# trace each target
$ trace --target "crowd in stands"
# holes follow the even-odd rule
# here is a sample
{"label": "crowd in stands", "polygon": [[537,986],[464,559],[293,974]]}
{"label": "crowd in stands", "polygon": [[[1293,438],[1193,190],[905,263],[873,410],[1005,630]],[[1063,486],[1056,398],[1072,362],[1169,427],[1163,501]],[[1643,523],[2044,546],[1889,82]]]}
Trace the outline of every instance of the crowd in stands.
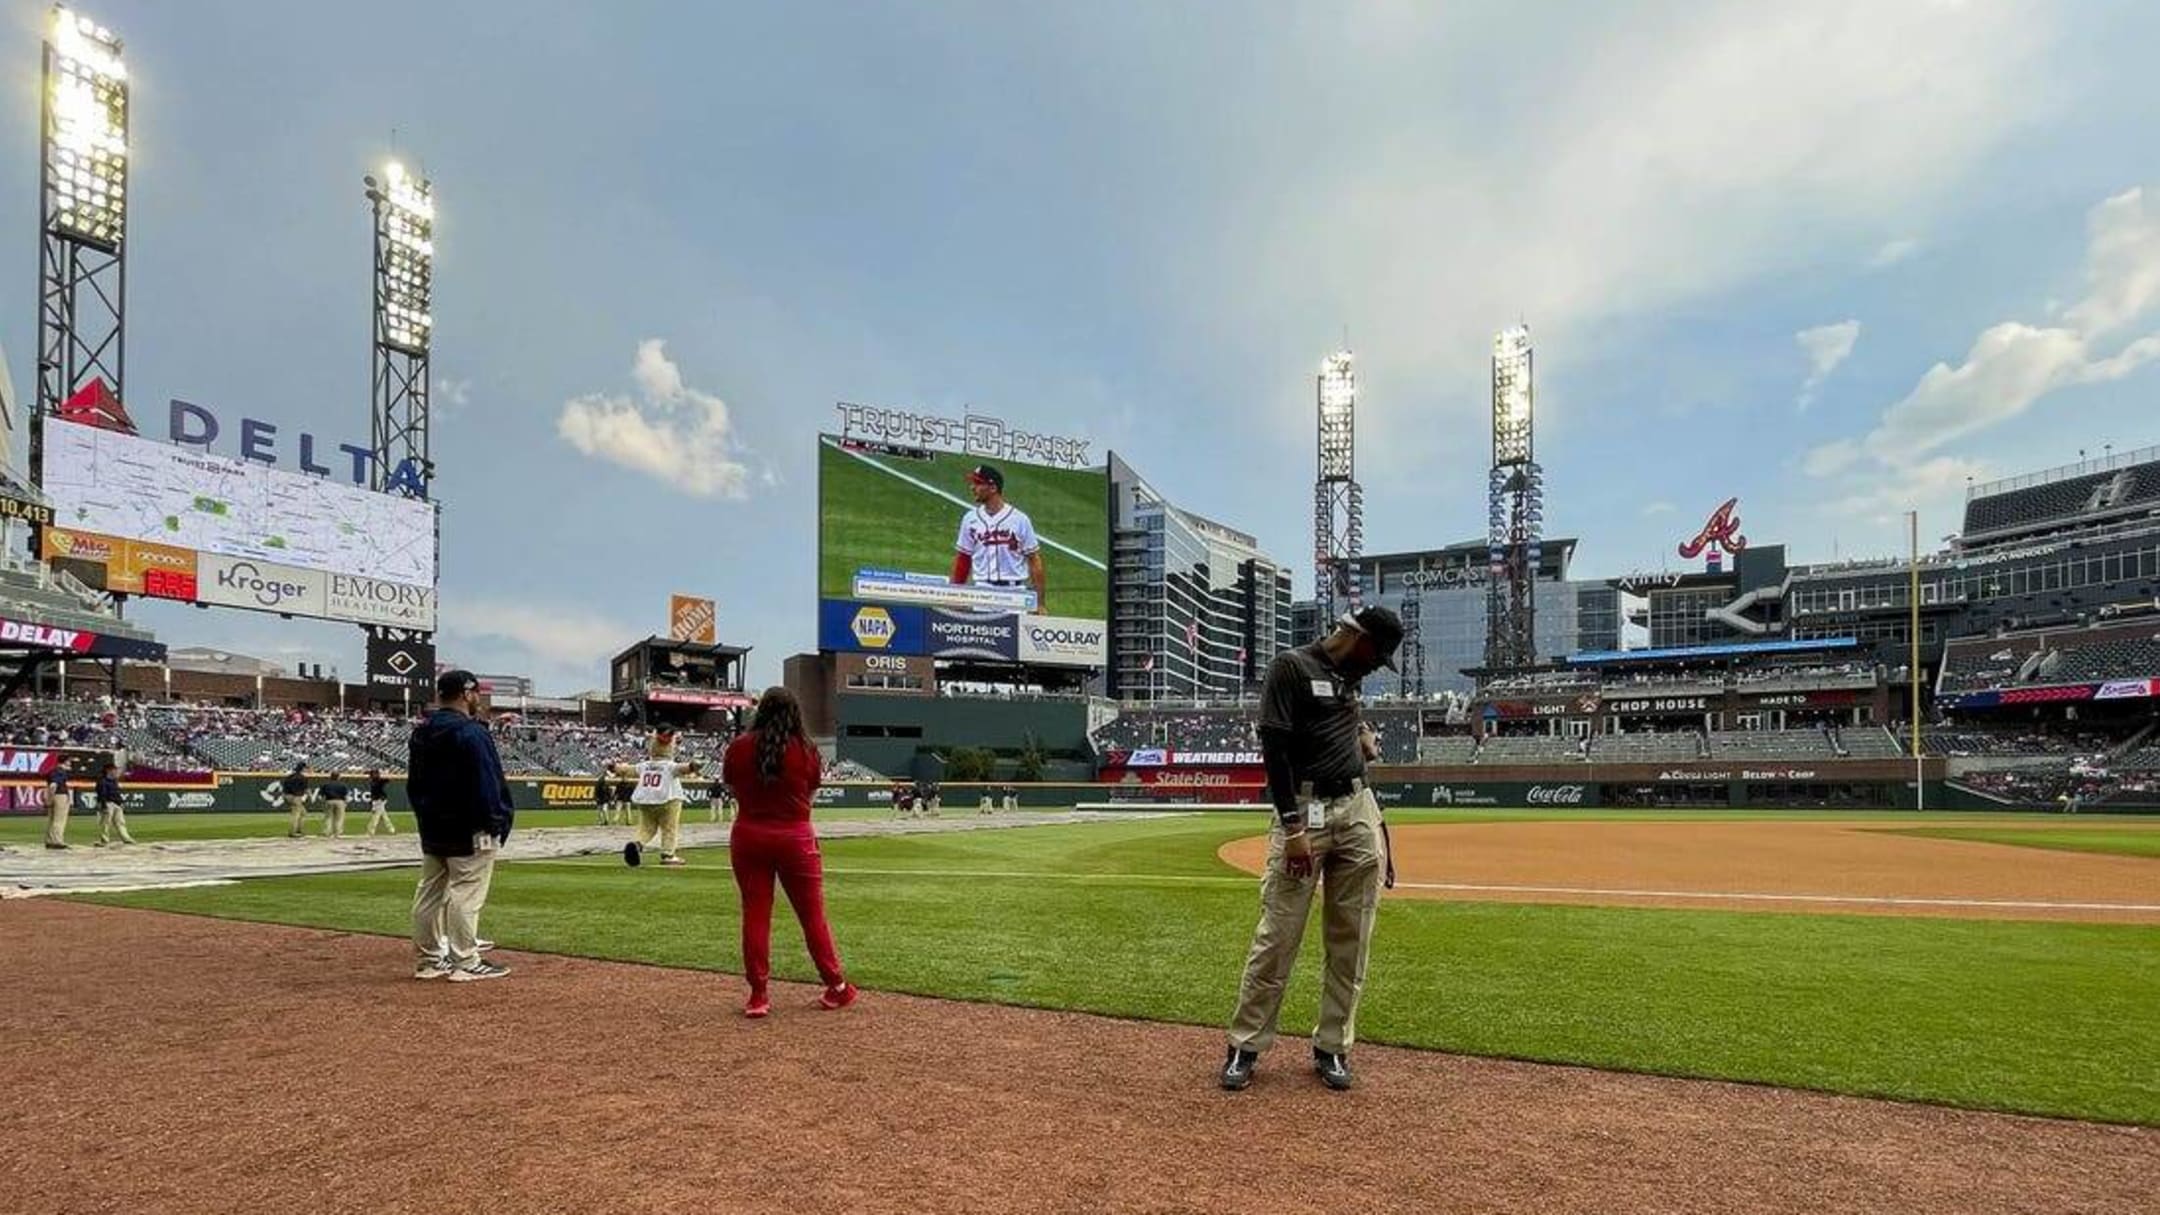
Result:
{"label": "crowd in stands", "polygon": [[2103,631],[2072,629],[2014,637],[1955,642],[1948,648],[1939,685],[1941,691],[1964,693],[1998,688],[2074,684],[2160,676],[2160,634],[2147,622],[2130,630],[2118,625]]}
{"label": "crowd in stands", "polygon": [[[1127,707],[1094,731],[1093,738],[1098,751],[1125,751],[1160,748],[1176,751],[1258,753],[1257,706],[1248,704],[1206,708],[1159,709]],[[1368,706],[1363,715],[1377,735],[1384,762],[1414,762],[1426,712],[1415,706],[1380,704]]]}

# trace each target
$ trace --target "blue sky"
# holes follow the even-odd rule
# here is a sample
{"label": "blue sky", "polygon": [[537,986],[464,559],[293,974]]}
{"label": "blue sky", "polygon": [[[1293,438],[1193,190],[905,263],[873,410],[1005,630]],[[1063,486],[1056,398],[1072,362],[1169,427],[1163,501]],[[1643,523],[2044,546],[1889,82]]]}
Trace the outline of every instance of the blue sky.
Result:
{"label": "blue sky", "polygon": [[[1929,541],[1954,529],[1965,482],[2160,441],[2160,72],[2160,7],[2139,3],[1118,5],[182,4],[109,1],[86,9],[126,39],[135,97],[128,397],[153,427],[175,395],[341,441],[367,434],[367,215],[358,180],[394,150],[426,168],[438,187],[437,420],[445,657],[566,691],[599,683],[606,653],[663,625],[669,591],[711,594],[725,638],[756,647],[754,681],[814,642],[815,436],[840,400],[985,413],[1113,446],[1181,504],[1251,531],[1285,560],[1308,552],[1313,371],[1347,328],[1362,374],[1360,466],[1373,551],[1441,544],[1482,530],[1486,357],[1493,330],[1523,318],[1538,342],[1539,438],[1554,531],[1581,535],[1578,571],[1595,576],[1660,565],[1717,501],[1739,494],[1746,534],[1810,559],[1901,550],[1903,510],[1918,505]],[[18,232],[0,329],[22,395],[33,349],[36,46],[44,6],[9,2],[0,21],[14,120],[0,123],[0,232]],[[166,637],[360,669],[357,629],[148,605],[137,612]]]}

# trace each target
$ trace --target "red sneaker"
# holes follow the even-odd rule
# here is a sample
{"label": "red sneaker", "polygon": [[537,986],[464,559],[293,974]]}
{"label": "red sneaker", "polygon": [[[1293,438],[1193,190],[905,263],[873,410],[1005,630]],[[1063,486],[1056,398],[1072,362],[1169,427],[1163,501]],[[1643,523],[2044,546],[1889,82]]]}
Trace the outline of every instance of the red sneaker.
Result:
{"label": "red sneaker", "polygon": [[771,1007],[769,996],[764,992],[753,993],[748,999],[743,1010],[743,1015],[749,1019],[761,1019],[770,1015]]}
{"label": "red sneaker", "polygon": [[829,1011],[843,1009],[856,1002],[860,992],[853,984],[844,982],[837,986],[828,988],[820,995],[818,1008]]}

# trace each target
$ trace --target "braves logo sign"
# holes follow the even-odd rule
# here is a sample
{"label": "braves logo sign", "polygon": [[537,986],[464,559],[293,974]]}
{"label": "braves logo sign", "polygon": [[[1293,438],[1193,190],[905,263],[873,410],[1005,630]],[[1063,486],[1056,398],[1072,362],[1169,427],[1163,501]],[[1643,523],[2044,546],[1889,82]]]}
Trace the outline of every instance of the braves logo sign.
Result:
{"label": "braves logo sign", "polygon": [[1728,499],[1715,509],[1696,536],[1678,545],[1678,554],[1687,560],[1707,553],[1707,562],[1714,570],[1720,563],[1720,548],[1724,553],[1736,555],[1745,550],[1748,542],[1746,537],[1740,533],[1741,520],[1736,513],[1737,497]]}

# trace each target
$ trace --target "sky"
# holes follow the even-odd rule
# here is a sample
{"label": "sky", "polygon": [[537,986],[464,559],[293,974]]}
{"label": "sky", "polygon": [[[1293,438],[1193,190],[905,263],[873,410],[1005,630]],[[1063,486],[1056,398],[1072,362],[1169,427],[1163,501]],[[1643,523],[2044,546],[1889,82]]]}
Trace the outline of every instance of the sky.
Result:
{"label": "sky", "polygon": [[[815,643],[816,439],[843,400],[944,413],[974,410],[1116,450],[1180,505],[1250,532],[1309,581],[1315,371],[1346,338],[1357,357],[1367,551],[1418,549],[1483,534],[1490,338],[1520,320],[1536,341],[1537,435],[1552,534],[1579,536],[1578,575],[1665,568],[1717,503],[1737,495],[1744,533],[1801,561],[1902,553],[1909,508],[1930,547],[1956,529],[1967,484],[2160,441],[2160,72],[2160,7],[2135,0],[1588,4],[287,4],[107,0],[84,9],[124,38],[134,92],[127,400],[155,434],[174,396],[342,443],[367,441],[369,218],[359,179],[396,154],[436,183],[435,440],[443,516],[440,655],[563,693],[601,685],[607,655],[664,626],[671,591],[716,598],[722,639],[753,647],[753,685]],[[0,0],[10,120],[0,121],[0,276],[0,343],[26,396],[34,347],[38,5]],[[211,644],[360,675],[357,628],[141,603],[129,610],[173,645]]]}

